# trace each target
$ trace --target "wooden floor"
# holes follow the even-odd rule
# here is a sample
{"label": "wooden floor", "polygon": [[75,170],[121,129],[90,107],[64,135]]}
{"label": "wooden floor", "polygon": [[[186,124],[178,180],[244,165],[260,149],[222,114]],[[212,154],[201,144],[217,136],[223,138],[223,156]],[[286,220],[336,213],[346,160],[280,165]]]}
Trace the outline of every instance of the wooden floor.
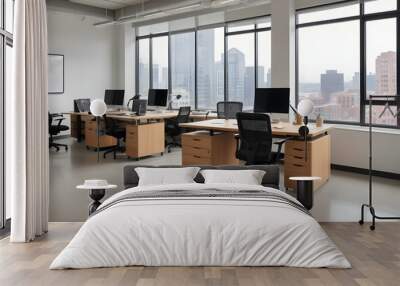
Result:
{"label": "wooden floor", "polygon": [[48,235],[32,243],[26,244],[10,244],[7,238],[0,241],[0,286],[35,285],[66,285],[70,286],[81,285],[132,285],[143,286],[164,285],[168,286],[191,285],[223,285],[230,286],[241,285],[245,286],[278,285],[382,285],[400,285],[400,223],[395,221],[390,223],[378,223],[376,232],[371,232],[367,225],[361,226],[355,223],[338,223],[322,224],[324,228],[354,266],[349,270],[327,269],[308,269],[277,267],[137,267],[79,270],[48,270],[48,266],[55,257],[59,253],[80,227],[81,223],[51,223]]}

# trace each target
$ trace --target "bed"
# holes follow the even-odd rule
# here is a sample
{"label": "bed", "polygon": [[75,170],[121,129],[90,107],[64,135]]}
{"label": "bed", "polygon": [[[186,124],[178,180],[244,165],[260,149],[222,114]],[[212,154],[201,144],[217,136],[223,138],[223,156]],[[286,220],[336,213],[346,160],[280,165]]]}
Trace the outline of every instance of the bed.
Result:
{"label": "bed", "polygon": [[[265,171],[261,185],[229,184],[205,184],[204,179],[200,173],[195,177],[195,183],[171,185],[138,186],[139,178],[135,170],[136,166],[125,166],[124,171],[125,190],[110,197],[99,208],[84,224],[72,240],[51,264],[49,269],[92,268],[96,267],[145,266],[272,266],[350,268],[350,263],[304,207],[294,198],[279,190],[279,167],[273,166],[217,167],[224,170],[245,170],[255,169]],[[217,168],[205,166],[201,170]]]}

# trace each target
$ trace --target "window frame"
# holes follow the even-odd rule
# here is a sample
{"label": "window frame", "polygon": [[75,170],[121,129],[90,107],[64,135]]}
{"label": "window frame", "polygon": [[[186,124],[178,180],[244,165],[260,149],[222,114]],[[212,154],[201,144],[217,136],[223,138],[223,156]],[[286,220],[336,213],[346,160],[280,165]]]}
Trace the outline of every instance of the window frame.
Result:
{"label": "window frame", "polygon": [[[258,32],[271,31],[271,26],[259,28],[258,23],[254,22],[254,29],[232,32],[228,32],[228,24],[237,23],[266,18],[270,18],[272,14],[268,14],[260,16],[226,22],[217,24],[205,25],[193,28],[167,32],[136,36],[135,55],[135,91],[137,95],[139,92],[139,64],[138,60],[139,56],[139,48],[138,41],[142,39],[148,38],[150,39],[149,48],[150,59],[149,64],[150,81],[149,86],[151,89],[153,85],[152,74],[152,38],[164,36],[168,36],[168,91],[170,94],[172,90],[171,71],[171,43],[170,36],[176,34],[194,32],[195,34],[195,88],[194,86],[195,109],[198,109],[198,89],[197,82],[198,84],[197,73],[197,54],[198,46],[197,48],[198,31],[215,28],[224,28],[224,99],[225,101],[229,100],[227,79],[227,41],[229,36],[233,35],[250,33],[254,33],[254,50],[255,58],[254,56],[255,66],[255,87],[257,87],[258,82],[258,58],[257,54],[258,36]],[[137,32],[138,27],[135,28]]]}
{"label": "window frame", "polygon": [[[354,121],[326,120],[327,123],[350,125],[369,126],[369,121],[366,117],[366,109],[369,105],[369,99],[367,99],[366,82],[367,73],[366,58],[366,38],[367,36],[366,25],[369,21],[395,18],[397,22],[396,25],[397,26],[396,41],[397,45],[396,50],[397,58],[396,56],[397,86],[397,94],[400,95],[400,37],[398,34],[400,31],[400,0],[397,0],[397,9],[388,11],[368,14],[364,14],[364,0],[359,1],[359,15],[321,21],[310,22],[299,24],[298,21],[298,13],[304,11],[317,9],[323,7],[332,7],[348,3],[354,2],[354,0],[346,0],[333,3],[329,3],[305,8],[296,9],[295,50],[295,103],[298,104],[299,100],[299,47],[298,43],[299,39],[299,29],[307,27],[353,21],[355,20],[359,21],[360,27],[360,54],[360,66],[359,70],[360,74],[360,118],[359,122]],[[397,126],[393,126],[380,124],[373,124],[373,126],[378,127],[392,129],[400,129],[400,118],[398,117],[397,122]],[[372,106],[381,106],[386,104],[386,101],[372,100]],[[397,110],[400,110],[400,101],[397,103],[391,103],[392,106],[397,106]]]}
{"label": "window frame", "polygon": [[[0,127],[0,235],[4,233],[8,233],[10,229],[10,222],[6,215],[6,199],[5,176],[5,134],[6,122],[5,114],[6,92],[6,46],[13,47],[13,34],[6,30],[6,5],[5,0],[0,0],[1,19],[0,24],[0,61],[2,65],[0,72],[0,118],[1,116]],[[15,1],[13,1],[13,6],[15,5]],[[14,14],[14,7],[12,10]]]}

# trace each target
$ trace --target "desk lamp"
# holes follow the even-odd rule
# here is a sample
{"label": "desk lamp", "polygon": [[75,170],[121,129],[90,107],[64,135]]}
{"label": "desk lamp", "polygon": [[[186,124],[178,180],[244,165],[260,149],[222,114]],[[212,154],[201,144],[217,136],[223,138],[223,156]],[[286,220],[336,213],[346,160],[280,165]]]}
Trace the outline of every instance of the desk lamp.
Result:
{"label": "desk lamp", "polygon": [[96,99],[91,102],[90,109],[91,113],[96,117],[97,132],[96,130],[97,136],[97,162],[99,162],[99,147],[100,149],[99,138],[100,134],[99,127],[99,118],[105,114],[107,110],[107,107],[104,101],[100,99]]}
{"label": "desk lamp", "polygon": [[313,112],[314,106],[313,102],[311,100],[307,99],[303,99],[299,104],[297,110],[300,115],[304,117],[303,121],[304,125],[299,128],[299,132],[300,136],[304,137],[305,145],[305,161],[307,161],[307,137],[309,133],[309,128],[307,127],[308,123],[308,116]]}

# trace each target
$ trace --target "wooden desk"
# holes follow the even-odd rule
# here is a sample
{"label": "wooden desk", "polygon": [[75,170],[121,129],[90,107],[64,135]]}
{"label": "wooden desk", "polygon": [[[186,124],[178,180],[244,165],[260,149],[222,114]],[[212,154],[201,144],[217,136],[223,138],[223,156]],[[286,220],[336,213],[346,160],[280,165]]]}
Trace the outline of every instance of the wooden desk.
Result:
{"label": "wooden desk", "polygon": [[[290,123],[280,123],[278,124],[272,124],[272,132],[274,137],[297,137],[285,143],[284,175],[286,188],[294,188],[295,184],[288,177],[305,176],[321,177],[321,180],[314,182],[314,189],[318,188],[327,182],[330,176],[331,154],[331,142],[329,131],[333,126],[331,125],[325,125],[319,128],[312,124],[309,125],[310,131],[307,144],[307,158],[305,158],[305,142],[298,137],[298,132],[299,127]],[[215,119],[211,120],[181,124],[180,126],[190,129],[202,130],[186,133],[182,137],[182,164],[185,165],[230,165],[239,163],[235,156],[236,148],[236,142],[234,135],[239,132],[236,120]]]}
{"label": "wooden desk", "polygon": [[[164,144],[165,140],[164,127],[164,120],[176,117],[178,113],[177,111],[148,112],[144,115],[140,116],[123,111],[117,112],[108,112],[107,116],[116,120],[122,126],[126,128],[126,152],[129,157],[139,158],[164,152]],[[85,139],[86,148],[97,148],[97,131],[96,123],[93,116],[86,112],[69,112],[64,114],[70,115],[71,129],[71,137],[76,138],[79,142]],[[107,135],[100,135],[99,146],[101,148],[114,146],[118,143],[115,138]],[[200,115],[191,115],[191,120],[203,120],[207,116],[198,114]],[[100,129],[104,129],[104,123],[100,122]],[[217,115],[210,115],[212,117]]]}

